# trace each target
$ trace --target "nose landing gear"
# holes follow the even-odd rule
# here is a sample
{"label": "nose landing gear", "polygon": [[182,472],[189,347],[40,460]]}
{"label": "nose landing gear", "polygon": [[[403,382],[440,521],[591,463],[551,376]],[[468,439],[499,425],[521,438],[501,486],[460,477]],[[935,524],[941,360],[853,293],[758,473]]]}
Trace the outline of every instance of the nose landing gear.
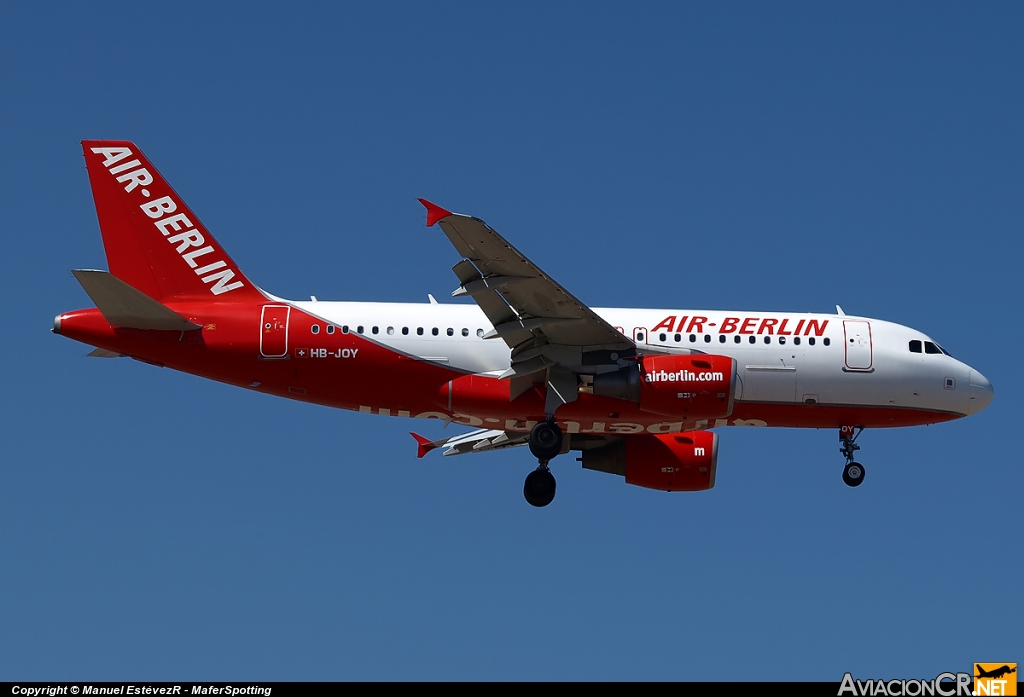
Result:
{"label": "nose landing gear", "polygon": [[555,495],[556,487],[556,482],[548,467],[548,462],[560,453],[563,445],[563,434],[552,418],[545,421],[537,423],[531,432],[529,442],[529,447],[533,455],[538,458],[539,467],[527,476],[524,486],[524,495],[528,503],[536,507],[544,507],[551,503]]}
{"label": "nose landing gear", "polygon": [[860,428],[854,433],[853,427],[842,427],[840,430],[841,452],[847,460],[842,476],[844,483],[851,487],[857,487],[863,482],[865,474],[864,466],[854,461],[854,453],[861,448],[855,442],[864,429]]}

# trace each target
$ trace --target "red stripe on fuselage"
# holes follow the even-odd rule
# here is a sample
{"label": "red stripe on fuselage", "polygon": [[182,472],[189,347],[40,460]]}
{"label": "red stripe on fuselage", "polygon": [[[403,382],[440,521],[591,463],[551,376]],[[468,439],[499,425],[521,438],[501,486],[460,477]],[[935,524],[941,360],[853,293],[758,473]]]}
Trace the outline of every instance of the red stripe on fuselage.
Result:
{"label": "red stripe on fuselage", "polygon": [[[288,333],[287,359],[260,358],[261,304],[198,302],[167,305],[203,328],[189,332],[111,328],[96,309],[67,313],[61,316],[60,333],[88,344],[203,377],[288,398],[344,409],[390,415],[449,418],[463,424],[522,432],[545,417],[543,392],[538,386],[509,402],[509,382],[486,376],[474,375],[407,356],[356,333],[326,333],[326,323],[293,306]],[[835,428],[852,425],[874,428],[932,424],[959,418],[961,414],[886,406],[738,402],[728,419],[672,419],[640,411],[632,402],[581,393],[578,400],[558,408],[557,419],[568,433],[662,433],[688,429],[738,425],[808,428]],[[310,330],[315,323],[321,328],[316,335]]]}

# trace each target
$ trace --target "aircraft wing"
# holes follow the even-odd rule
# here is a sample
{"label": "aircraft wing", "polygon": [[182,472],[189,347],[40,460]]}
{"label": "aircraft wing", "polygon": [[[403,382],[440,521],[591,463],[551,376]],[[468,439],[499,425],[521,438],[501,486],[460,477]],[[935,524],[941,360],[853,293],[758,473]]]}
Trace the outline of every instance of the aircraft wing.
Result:
{"label": "aircraft wing", "polygon": [[464,454],[472,452],[485,452],[526,445],[530,435],[523,433],[510,433],[500,430],[480,430],[450,439],[445,444],[444,456]]}
{"label": "aircraft wing", "polygon": [[[444,447],[443,456],[449,456],[492,451],[528,445],[530,434],[500,430],[477,429],[464,434],[432,441],[425,437],[415,433],[411,434],[418,444],[418,457],[422,457],[432,450]],[[588,444],[592,447],[599,447],[620,440],[621,437],[593,434],[573,434],[573,443]]]}
{"label": "aircraft wing", "polygon": [[512,399],[536,382],[546,381],[548,385],[548,414],[562,403],[574,401],[577,395],[575,375],[615,371],[622,365],[622,360],[637,353],[635,344],[566,290],[482,221],[470,216],[452,213],[420,198],[428,213],[428,225],[438,224],[464,259],[452,268],[461,283],[452,296],[471,295],[495,328],[484,337],[503,339],[511,350],[511,368],[500,377],[513,379]]}

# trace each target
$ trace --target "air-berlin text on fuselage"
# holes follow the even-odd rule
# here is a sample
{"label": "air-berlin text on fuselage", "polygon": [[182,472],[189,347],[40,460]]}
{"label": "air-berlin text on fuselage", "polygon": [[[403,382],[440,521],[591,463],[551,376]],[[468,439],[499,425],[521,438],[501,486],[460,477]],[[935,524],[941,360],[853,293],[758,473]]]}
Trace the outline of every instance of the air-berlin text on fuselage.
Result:
{"label": "air-berlin text on fuselage", "polygon": [[695,372],[684,369],[677,371],[668,372],[664,370],[648,372],[645,376],[645,381],[649,383],[656,382],[691,382],[698,381],[702,382],[711,381],[720,381],[724,380],[724,375],[722,372],[706,371]]}
{"label": "air-berlin text on fuselage", "polygon": [[768,335],[793,336],[823,336],[829,320],[825,319],[809,319],[745,317],[725,317],[720,327],[716,322],[709,322],[709,318],[704,316],[673,315],[667,317],[651,329],[652,333],[660,330],[681,333],[704,333],[706,325],[709,329],[715,327],[720,335],[733,333],[751,335],[770,334]]}
{"label": "air-berlin text on fuselage", "polygon": [[[215,247],[206,244],[206,240],[184,213],[172,214],[179,208],[177,203],[170,195],[141,203],[140,208],[149,218],[154,219],[154,225],[170,244],[176,245],[176,251],[206,284],[214,284],[209,288],[212,294],[218,295],[241,287],[245,284],[241,280],[231,281],[236,275],[224,260],[213,261],[206,259],[200,262],[199,258],[215,252]],[[102,165],[124,185],[124,190],[129,193],[138,188],[141,196],[149,199],[150,193],[146,187],[154,182],[152,174],[136,159],[116,164],[134,155],[129,148],[117,147],[96,147],[91,152],[105,156]]]}

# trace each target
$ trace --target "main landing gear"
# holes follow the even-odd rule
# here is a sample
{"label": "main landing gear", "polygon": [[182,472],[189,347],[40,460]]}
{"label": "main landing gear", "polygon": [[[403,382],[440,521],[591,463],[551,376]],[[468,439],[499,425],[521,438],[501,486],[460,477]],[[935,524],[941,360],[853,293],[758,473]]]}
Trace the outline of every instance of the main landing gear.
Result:
{"label": "main landing gear", "polygon": [[548,467],[548,462],[561,452],[563,441],[563,434],[552,418],[545,421],[537,423],[531,432],[529,442],[530,451],[539,460],[539,467],[527,476],[524,486],[524,495],[528,503],[536,507],[544,507],[551,503],[555,495],[556,489],[556,482]]}
{"label": "main landing gear", "polygon": [[544,507],[551,503],[555,495],[556,487],[556,481],[545,462],[527,476],[524,486],[524,496],[529,504],[536,507]]}
{"label": "main landing gear", "polygon": [[865,474],[864,468],[861,464],[854,461],[854,453],[861,448],[855,442],[864,429],[860,428],[854,433],[854,429],[849,427],[844,427],[840,429],[841,452],[847,460],[842,476],[844,483],[851,487],[857,487],[863,482]]}

